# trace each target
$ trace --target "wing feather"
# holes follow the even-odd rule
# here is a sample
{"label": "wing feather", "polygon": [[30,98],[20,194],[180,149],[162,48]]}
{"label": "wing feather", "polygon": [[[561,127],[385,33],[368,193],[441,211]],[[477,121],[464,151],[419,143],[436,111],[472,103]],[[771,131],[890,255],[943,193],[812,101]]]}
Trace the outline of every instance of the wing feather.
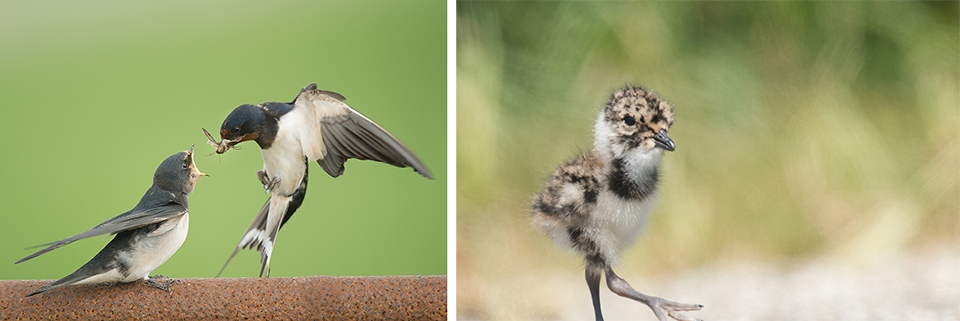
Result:
{"label": "wing feather", "polygon": [[16,264],[23,262],[81,239],[92,237],[105,234],[113,234],[155,223],[187,213],[187,208],[180,204],[171,202],[165,205],[142,209],[135,208],[129,211],[112,218],[86,231],[64,239],[31,247],[32,248],[47,246],[46,247],[14,263]]}
{"label": "wing feather", "polygon": [[297,108],[310,108],[305,114],[315,117],[312,121],[318,122],[320,126],[303,126],[303,131],[300,135],[303,151],[308,160],[317,162],[330,176],[337,177],[343,173],[343,164],[350,158],[378,161],[400,167],[412,167],[415,171],[432,180],[432,175],[415,153],[389,132],[374,122],[343,103],[341,97],[334,97],[309,85],[298,96],[294,103]]}

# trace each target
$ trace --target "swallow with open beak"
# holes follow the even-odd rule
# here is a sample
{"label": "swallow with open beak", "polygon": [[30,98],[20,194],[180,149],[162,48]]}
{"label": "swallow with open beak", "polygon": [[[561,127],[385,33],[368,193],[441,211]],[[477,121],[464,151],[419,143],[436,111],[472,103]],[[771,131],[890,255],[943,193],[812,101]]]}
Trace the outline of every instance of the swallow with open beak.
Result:
{"label": "swallow with open beak", "polygon": [[200,177],[209,175],[200,172],[195,165],[192,146],[190,149],[170,156],[163,161],[154,173],[152,185],[133,209],[110,219],[82,233],[57,241],[40,245],[46,247],[16,262],[18,264],[78,240],[105,234],[116,235],[95,257],[74,272],[60,279],[48,284],[27,295],[32,296],[61,286],[113,282],[131,282],[142,279],[149,285],[167,290],[174,281],[159,284],[148,276],[173,255],[183,243],[186,237],[189,223],[188,198]]}

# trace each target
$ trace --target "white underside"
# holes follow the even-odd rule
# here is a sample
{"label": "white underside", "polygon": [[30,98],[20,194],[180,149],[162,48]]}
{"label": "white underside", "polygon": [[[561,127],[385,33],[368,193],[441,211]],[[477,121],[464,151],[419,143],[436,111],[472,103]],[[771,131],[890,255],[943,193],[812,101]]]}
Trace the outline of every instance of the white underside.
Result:
{"label": "white underside", "polygon": [[279,178],[279,182],[271,192],[280,195],[290,195],[296,190],[306,170],[307,163],[305,161],[302,147],[300,133],[296,130],[300,124],[295,124],[300,121],[299,109],[295,109],[280,119],[276,138],[269,148],[261,150],[264,165],[263,170],[271,180]]}
{"label": "white underside", "polygon": [[121,281],[125,279],[123,275],[116,269],[112,269],[104,273],[98,274],[79,281],[74,283],[70,283],[69,285],[94,284],[99,283],[114,282]]}
{"label": "white underside", "polygon": [[[657,197],[650,197],[642,201],[626,201],[611,192],[602,192],[598,197],[598,202],[594,212],[581,227],[583,236],[595,241],[600,249],[603,256],[609,264],[615,265],[624,251],[635,242],[638,236],[642,235],[645,229],[648,216],[654,205]],[[534,222],[545,234],[561,247],[569,249],[573,248],[567,225],[559,221],[545,217],[542,217]]]}
{"label": "white underside", "polygon": [[172,219],[168,220],[155,231],[149,234],[138,242],[135,249],[119,259],[129,262],[137,262],[138,264],[133,265],[130,270],[130,275],[122,282],[129,282],[146,278],[155,270],[169,259],[183,244],[187,235],[189,224],[189,214],[184,214],[179,219]]}
{"label": "white underside", "polygon": [[602,193],[598,198],[598,212],[604,215],[593,215],[588,222],[588,226],[584,232],[588,234],[593,234],[594,239],[602,250],[604,256],[610,264],[615,264],[622,252],[634,243],[637,237],[644,232],[649,213],[655,203],[656,197],[650,197],[642,201],[625,201],[618,196],[611,193]]}
{"label": "white underside", "polygon": [[129,251],[120,254],[119,260],[130,266],[129,274],[125,276],[116,269],[92,276],[71,284],[89,284],[109,282],[130,282],[146,278],[155,270],[169,259],[182,245],[186,238],[189,226],[189,214],[185,214],[177,218],[173,218],[166,221],[156,230],[140,238]]}

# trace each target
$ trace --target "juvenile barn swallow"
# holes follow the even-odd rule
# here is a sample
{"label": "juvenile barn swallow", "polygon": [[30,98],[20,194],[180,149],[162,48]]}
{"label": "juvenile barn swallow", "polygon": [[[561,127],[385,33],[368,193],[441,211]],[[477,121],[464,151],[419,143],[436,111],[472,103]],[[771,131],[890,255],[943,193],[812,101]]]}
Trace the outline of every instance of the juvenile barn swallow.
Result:
{"label": "juvenile barn swallow", "polygon": [[702,305],[678,303],[643,294],[635,290],[623,279],[617,276],[612,269],[622,252],[642,233],[649,213],[655,201],[659,178],[658,169],[664,151],[674,151],[675,145],[667,133],[674,121],[674,113],[672,107],[653,93],[640,88],[627,86],[612,94],[606,106],[597,116],[595,127],[595,149],[559,167],[547,182],[544,190],[535,196],[531,211],[533,223],[559,246],[571,249],[586,260],[586,280],[592,297],[596,320],[602,320],[599,296],[600,276],[605,273],[608,287],[612,292],[648,305],[660,321],[665,321],[668,317],[685,321],[696,320],[678,313],[682,311],[700,310]]}
{"label": "juvenile barn swallow", "polygon": [[244,248],[257,249],[261,254],[260,277],[269,276],[269,265],[272,251],[279,229],[284,225],[303,202],[307,185],[309,162],[317,162],[326,173],[333,177],[339,177],[344,171],[344,163],[350,158],[379,161],[399,167],[410,167],[428,179],[432,179],[429,170],[411,150],[386,130],[342,102],[346,99],[338,93],[317,89],[316,83],[311,83],[300,91],[297,97],[291,103],[267,102],[257,105],[244,104],[234,109],[223,122],[220,132],[221,142],[215,142],[212,136],[204,129],[210,144],[217,148],[217,153],[222,154],[240,142],[255,140],[261,149],[264,167],[256,174],[270,196],[258,213],[218,275],[222,272],[239,250]]}
{"label": "juvenile barn swallow", "polygon": [[113,282],[131,282],[142,279],[149,285],[167,290],[174,281],[159,283],[150,279],[149,275],[175,253],[183,243],[187,234],[189,221],[188,208],[188,198],[201,176],[208,176],[198,170],[193,160],[193,146],[190,149],[170,156],[163,161],[154,173],[153,184],[133,209],[110,219],[82,233],[57,241],[36,246],[46,247],[16,262],[20,263],[81,239],[106,234],[117,234],[95,257],[74,272],[27,295],[29,297],[61,286]]}

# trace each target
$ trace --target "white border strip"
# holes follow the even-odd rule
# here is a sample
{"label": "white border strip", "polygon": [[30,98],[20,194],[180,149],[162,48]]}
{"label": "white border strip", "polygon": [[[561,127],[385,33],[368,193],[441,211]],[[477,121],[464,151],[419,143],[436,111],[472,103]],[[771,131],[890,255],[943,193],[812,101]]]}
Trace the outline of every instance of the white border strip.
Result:
{"label": "white border strip", "polygon": [[447,275],[447,320],[456,320],[457,288],[456,251],[457,247],[456,236],[457,216],[456,197],[457,175],[456,157],[457,153],[456,145],[456,121],[457,117],[456,108],[456,26],[456,0],[447,0]]}

